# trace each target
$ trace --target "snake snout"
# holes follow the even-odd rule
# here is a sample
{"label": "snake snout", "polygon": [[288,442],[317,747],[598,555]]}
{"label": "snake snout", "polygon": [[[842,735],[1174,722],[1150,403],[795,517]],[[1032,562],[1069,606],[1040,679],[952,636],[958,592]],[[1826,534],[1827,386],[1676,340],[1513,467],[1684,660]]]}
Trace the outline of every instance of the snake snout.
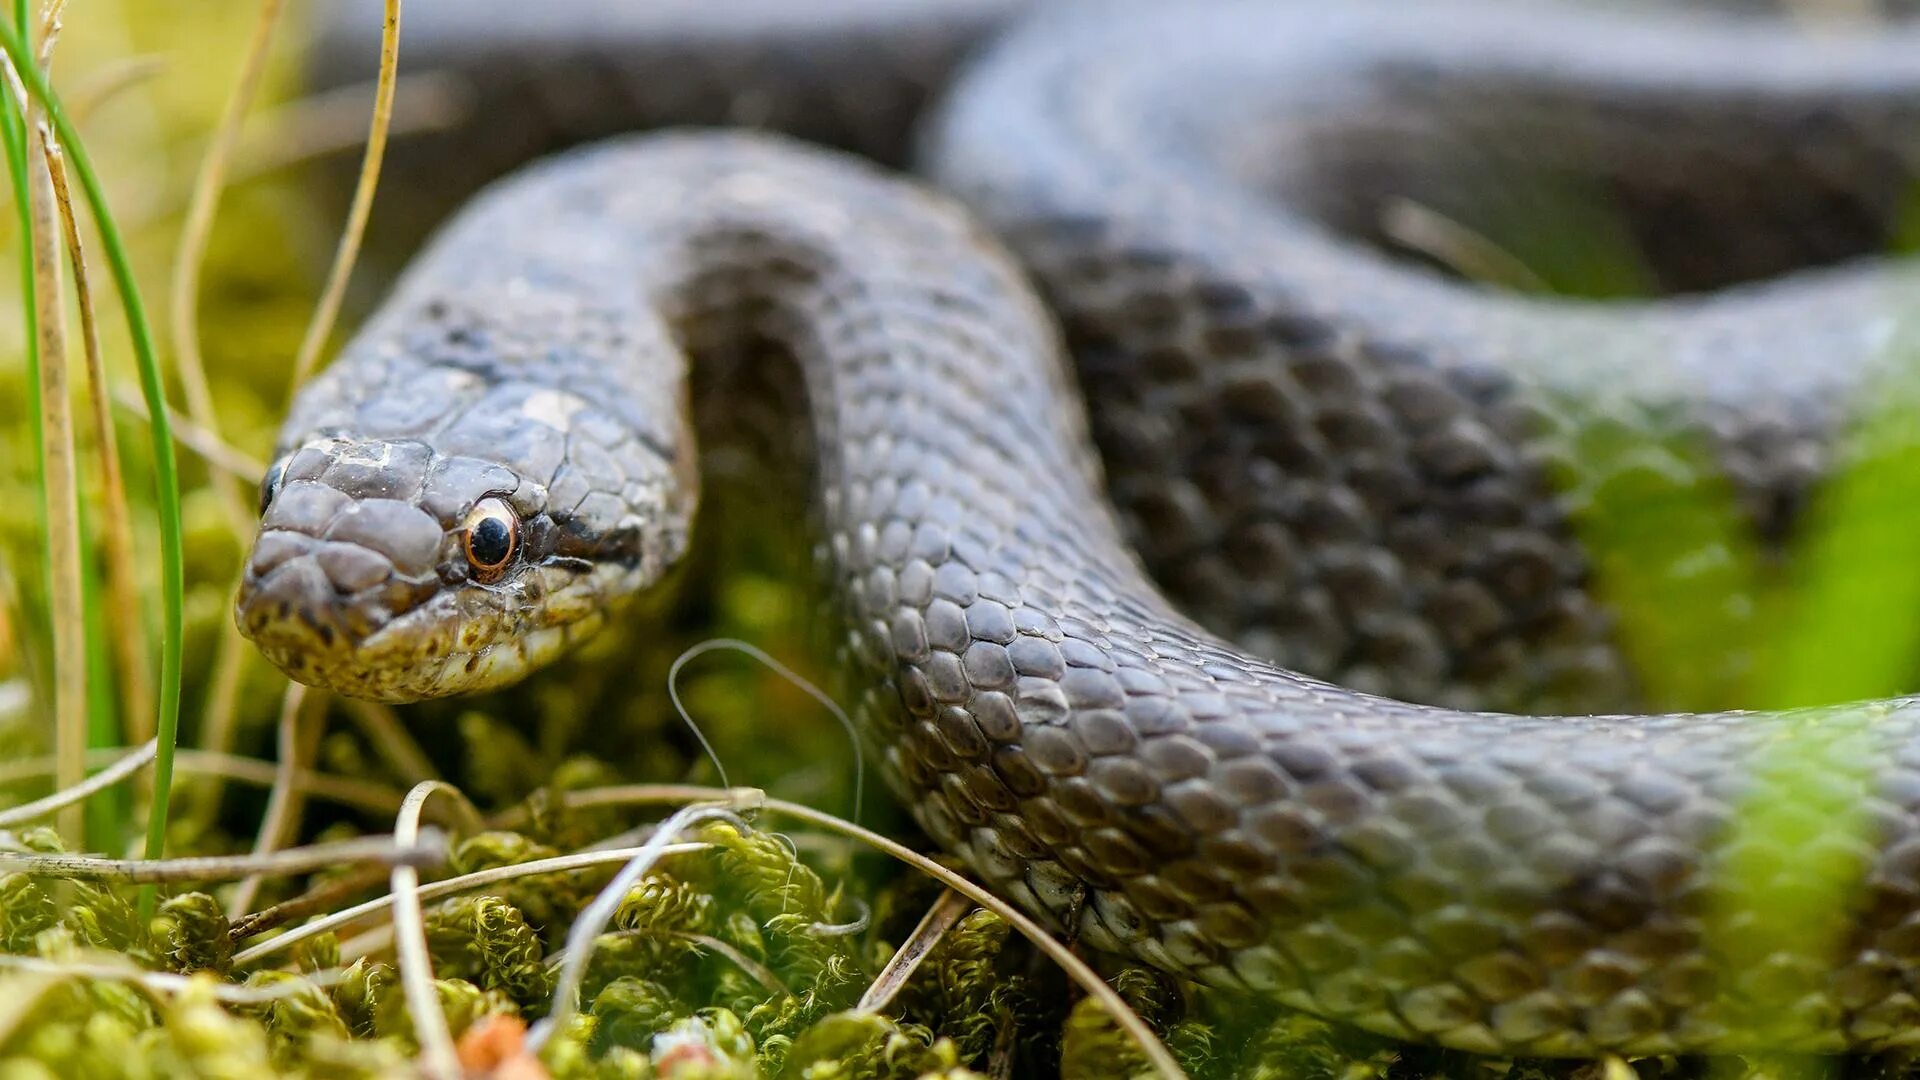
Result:
{"label": "snake snout", "polygon": [[269,486],[260,531],[247,562],[234,613],[240,630],[293,679],[363,696],[392,696],[368,685],[363,654],[369,642],[398,622],[422,619],[443,590],[440,568],[454,540],[434,517],[410,502],[388,497],[361,497],[324,478],[278,478]]}

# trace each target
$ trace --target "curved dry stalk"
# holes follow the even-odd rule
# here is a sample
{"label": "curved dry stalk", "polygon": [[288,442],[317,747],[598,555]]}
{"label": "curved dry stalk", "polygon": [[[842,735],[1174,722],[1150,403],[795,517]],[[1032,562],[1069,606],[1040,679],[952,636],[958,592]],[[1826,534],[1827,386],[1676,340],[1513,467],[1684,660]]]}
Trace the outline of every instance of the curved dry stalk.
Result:
{"label": "curved dry stalk", "polygon": [[852,815],[854,821],[860,821],[864,791],[865,762],[862,744],[851,717],[831,696],[754,644],[736,638],[713,638],[694,644],[681,653],[670,667],[666,682],[671,705],[699,743],[714,766],[722,787],[731,787],[723,765],[704,733],[683,704],[678,687],[679,676],[688,662],[709,652],[724,650],[738,652],[756,661],[808,696],[832,715],[847,737],[854,757]]}
{"label": "curved dry stalk", "polygon": [[[461,1080],[463,1073],[444,1011],[434,987],[431,959],[426,938],[418,872],[413,866],[395,866],[390,877],[395,935],[396,964],[421,1054],[423,1071],[434,1080]],[[420,818],[427,800],[440,793],[456,799],[465,817],[477,819],[477,813],[459,788],[442,781],[427,781],[415,786],[405,798],[396,818],[393,836],[395,844],[412,844],[420,831]]]}
{"label": "curved dry stalk", "polygon": [[140,883],[224,881],[249,876],[293,876],[344,864],[369,862],[414,870],[443,864],[448,853],[444,836],[436,830],[428,829],[403,841],[375,836],[319,844],[260,855],[184,857],[158,860],[110,859],[79,855],[0,851],[0,872],[18,872],[38,876]]}
{"label": "curved dry stalk", "polygon": [[[265,855],[281,846],[297,829],[303,801],[291,778],[314,757],[324,725],[324,712],[327,696],[323,691],[310,692],[303,684],[289,682],[282,703],[278,724],[278,743],[275,780],[253,847],[255,856]],[[238,885],[228,903],[229,917],[235,917],[251,909],[260,881],[251,877]]]}
{"label": "curved dry stalk", "polygon": [[392,117],[396,81],[401,11],[401,0],[386,0],[376,98],[361,169],[346,223],[325,286],[297,353],[289,393],[297,390],[312,372],[334,326],[364,234],[378,180]]}
{"label": "curved dry stalk", "polygon": [[38,800],[0,811],[0,828],[11,828],[39,818],[71,805],[82,803],[94,794],[126,779],[151,763],[157,755],[158,747],[157,740],[149,740],[146,744],[80,784],[53,793]]}
{"label": "curved dry stalk", "polygon": [[960,919],[972,909],[971,901],[951,889],[945,889],[863,994],[856,1007],[861,1010],[878,1011],[886,1008],[922,962]]}
{"label": "curved dry stalk", "polygon": [[85,250],[77,222],[63,154],[56,140],[45,140],[45,161],[53,186],[74,281],[81,329],[102,497],[101,526],[111,609],[125,615],[112,622],[119,686],[124,696],[123,729],[129,741],[143,741],[153,736],[154,694],[149,663],[150,645],[142,612],[141,589],[135,565],[131,515],[120,451],[111,411],[111,398]]}
{"label": "curved dry stalk", "polygon": [[[767,797],[760,807],[767,811],[787,815],[865,844],[927,874],[950,889],[1000,916],[1056,963],[1091,997],[1097,998],[1136,1043],[1157,1074],[1168,1080],[1182,1080],[1187,1075],[1155,1033],[1094,970],[1036,921],[976,883],[885,836],[811,807]],[[658,803],[662,795],[658,785],[633,785],[588,789],[564,793],[562,803],[570,808]],[[702,797],[710,799],[726,795],[726,789],[708,788]]]}
{"label": "curved dry stalk", "polygon": [[563,1028],[577,1008],[576,999],[596,942],[630,890],[664,855],[665,848],[678,836],[697,823],[713,820],[727,821],[744,832],[750,829],[732,809],[751,809],[753,804],[731,794],[733,808],[720,803],[684,807],[662,822],[653,836],[577,916],[570,927],[563,946],[563,960],[555,982],[548,1014],[529,1029],[526,1041],[528,1050],[537,1054],[554,1031]]}
{"label": "curved dry stalk", "polygon": [[[173,263],[170,296],[170,327],[177,368],[190,415],[198,426],[219,438],[219,426],[199,342],[198,303],[202,267],[228,164],[266,68],[271,43],[285,0],[262,0],[241,70],[198,172]],[[233,483],[214,481],[222,505],[237,536],[248,536],[254,521]]]}
{"label": "curved dry stalk", "polygon": [[[306,794],[348,806],[391,815],[402,802],[403,793],[378,783],[301,769],[294,774],[293,785]],[[218,777],[270,788],[279,775],[273,762],[204,750],[181,749],[176,758],[179,770],[186,774]],[[51,756],[0,763],[0,787],[51,776],[54,766]],[[87,753],[88,768],[111,765],[129,748],[96,748]],[[6,687],[13,684],[0,684],[0,715],[7,710]]]}
{"label": "curved dry stalk", "polygon": [[[418,898],[424,902],[517,878],[567,872],[627,862],[642,852],[643,848],[634,846],[575,853],[482,870],[423,885],[418,889]],[[237,953],[232,960],[236,966],[244,966],[285,950],[301,941],[347,926],[390,907],[395,899],[389,893],[337,911]],[[687,854],[707,850],[712,846],[701,841],[666,845],[663,855]]]}

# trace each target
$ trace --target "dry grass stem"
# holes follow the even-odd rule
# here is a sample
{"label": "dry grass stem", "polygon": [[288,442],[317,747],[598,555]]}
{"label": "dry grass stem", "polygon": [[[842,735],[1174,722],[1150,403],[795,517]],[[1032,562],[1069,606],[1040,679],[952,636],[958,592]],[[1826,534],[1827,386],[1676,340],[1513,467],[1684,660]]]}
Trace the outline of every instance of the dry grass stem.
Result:
{"label": "dry grass stem", "polygon": [[292,898],[253,912],[231,921],[228,933],[231,940],[237,943],[291,922],[337,908],[345,900],[375,887],[386,879],[387,871],[383,868],[350,872],[330,878]]}
{"label": "dry grass stem", "polygon": [[[390,879],[393,908],[396,964],[421,1054],[422,1071],[433,1080],[459,1080],[464,1075],[444,1012],[433,983],[432,966],[426,937],[418,871],[410,866],[394,866]],[[420,818],[426,802],[438,793],[456,799],[468,819],[478,816],[460,789],[441,781],[427,781],[410,790],[396,818],[393,836],[395,844],[412,844],[420,831]]]}
{"label": "dry grass stem", "polygon": [[[627,862],[643,852],[643,847],[635,846],[575,853],[506,866],[490,868],[423,885],[418,890],[418,898],[424,902],[517,878],[562,873]],[[384,895],[329,914],[236,954],[233,961],[237,967],[250,964],[287,949],[303,940],[353,924],[389,908],[393,902],[393,895]],[[695,842],[666,845],[661,854],[668,856],[709,850],[709,844]]]}
{"label": "dry grass stem", "polygon": [[949,888],[941,894],[906,940],[897,950],[861,997],[857,1007],[862,1010],[877,1011],[885,1009],[924,959],[952,928],[973,906],[970,900]]}
{"label": "dry grass stem", "polygon": [[[1157,1074],[1164,1078],[1185,1078],[1184,1071],[1145,1021],[1083,960],[1031,918],[976,883],[889,838],[830,814],[784,800],[764,797],[759,804],[765,811],[786,815],[858,841],[915,868],[1006,920],[1013,929],[1026,937],[1068,974],[1091,997],[1095,997],[1137,1044]],[[563,803],[572,808],[660,803],[662,786],[638,784],[565,792]],[[729,797],[729,789],[689,787],[682,789],[704,793],[693,797],[712,799]]]}
{"label": "dry grass stem", "polygon": [[392,117],[396,82],[401,12],[401,0],[386,0],[379,73],[374,107],[361,169],[346,222],[326,283],[297,354],[289,393],[299,388],[316,367],[320,353],[327,343],[345,294],[347,284],[361,245],[377,185]]}
{"label": "dry grass stem", "polygon": [[[359,146],[367,137],[367,116],[379,97],[378,80],[333,88],[263,112],[258,119],[262,131],[272,132],[272,137],[244,143],[237,154],[232,172],[235,179],[251,178]],[[471,94],[462,82],[442,71],[398,76],[388,131],[389,138],[448,129],[461,123],[471,114]]]}
{"label": "dry grass stem", "polygon": [[[297,831],[304,800],[293,780],[294,775],[313,759],[323,729],[327,695],[322,691],[311,691],[302,684],[289,682],[283,698],[277,728],[276,776],[252,851],[257,856],[264,855],[284,845]],[[229,917],[235,917],[252,909],[260,881],[249,878],[236,887],[228,903]]]}
{"label": "dry grass stem", "polygon": [[69,806],[80,804],[96,793],[122,781],[149,765],[157,754],[158,742],[150,740],[144,745],[78,785],[58,791],[41,799],[8,809],[0,812],[0,829],[11,828],[32,821]]}
{"label": "dry grass stem", "polygon": [[[198,301],[204,257],[229,164],[247,113],[251,108],[267,65],[273,36],[285,0],[262,0],[237,80],[199,169],[173,261],[169,306],[172,343],[190,417],[201,428],[219,440],[219,424],[199,344]],[[249,504],[229,480],[213,482],[236,536],[246,537],[254,526]]]}
{"label": "dry grass stem", "polygon": [[[209,465],[242,481],[257,485],[266,468],[264,463],[225,442],[170,407],[167,412],[176,440]],[[142,421],[150,420],[150,413],[141,397],[130,390],[113,392],[114,403],[129,415]]]}
{"label": "dry grass stem", "polygon": [[[292,784],[308,796],[376,813],[392,815],[400,804],[404,793],[375,782],[299,769],[294,774]],[[178,769],[185,774],[233,780],[261,787],[273,787],[279,775],[274,763],[230,754],[183,748],[177,752]],[[50,757],[0,762],[0,786],[47,778],[55,766]],[[90,768],[111,765],[127,752],[127,748],[97,748],[88,752],[87,763]],[[0,684],[0,716],[8,710],[7,684]]]}
{"label": "dry grass stem", "polygon": [[[721,788],[724,797],[735,801],[732,806],[712,803],[685,807],[663,821],[650,839],[578,915],[568,930],[548,1014],[530,1029],[527,1040],[528,1049],[538,1052],[556,1030],[562,1029],[579,1005],[576,1000],[596,943],[629,891],[665,854],[665,849],[695,824],[716,820],[729,822],[744,833],[750,829],[733,809],[749,810],[758,799],[742,803],[738,794]],[[405,938],[396,938],[397,946]]]}
{"label": "dry grass stem", "polygon": [[[84,565],[87,546],[79,518],[77,451],[69,374],[56,197],[46,163],[48,135],[36,112],[30,112],[28,166],[32,228],[31,249],[35,283],[45,475],[42,479],[45,502],[49,600],[53,650],[56,783],[62,789],[84,782],[89,720]],[[60,811],[57,829],[72,841],[80,839],[84,826],[83,808],[76,803]]]}
{"label": "dry grass stem", "polygon": [[409,732],[391,707],[381,703],[345,698],[343,704],[348,715],[360,728],[382,760],[396,769],[404,779],[413,784],[442,777],[418,742]]}
{"label": "dry grass stem", "polygon": [[283,850],[262,856],[252,855],[188,857],[156,860],[110,859],[79,855],[0,851],[0,873],[12,872],[77,879],[139,883],[224,881],[251,876],[294,876],[345,864],[370,863],[413,869],[443,865],[447,854],[445,839],[437,830],[427,829],[400,840],[377,835]]}
{"label": "dry grass stem", "polygon": [[142,612],[141,586],[135,565],[131,512],[111,407],[110,386],[104,361],[93,289],[62,153],[56,141],[45,142],[45,162],[53,185],[74,280],[88,382],[88,392],[102,491],[101,532],[107,570],[107,591],[111,609],[124,615],[111,621],[123,707],[121,711],[125,736],[132,743],[152,738],[155,709],[151,669],[151,649]]}

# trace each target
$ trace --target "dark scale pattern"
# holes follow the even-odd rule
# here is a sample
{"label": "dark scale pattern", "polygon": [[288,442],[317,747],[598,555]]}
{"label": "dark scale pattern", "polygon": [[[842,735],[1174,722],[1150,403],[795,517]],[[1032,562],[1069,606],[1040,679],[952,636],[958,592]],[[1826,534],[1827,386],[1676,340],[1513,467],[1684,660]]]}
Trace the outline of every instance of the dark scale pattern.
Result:
{"label": "dark scale pattern", "polygon": [[[805,374],[818,455],[822,559],[842,604],[852,699],[889,777],[929,833],[1026,908],[1059,921],[1077,910],[1080,938],[1215,984],[1260,988],[1289,1003],[1395,1035],[1505,1053],[1657,1052],[1750,1042],[1737,1009],[1779,984],[1795,987],[1793,1021],[1766,1041],[1807,1048],[1898,1043],[1920,957],[1919,708],[1895,704],[1861,728],[1757,715],[1565,720],[1454,713],[1358,695],[1249,658],[1181,617],[1149,586],[1104,510],[1080,412],[1047,319],[995,245],[952,208],[850,163],[744,137],[680,136],[604,148],[533,170],[474,205],[416,266],[400,297],[302,403],[286,444],[355,425],[362,392],[417,364],[438,371],[447,330],[530,325],[575,349],[599,342],[605,412],[638,415],[650,442],[685,448],[676,391],[611,374],[652,371],[679,387],[677,341],[784,343]],[[1801,728],[1827,734],[1797,751],[1871,808],[1866,837],[1834,822],[1816,840],[1868,875],[1870,900],[1845,912],[1845,956],[1807,956],[1780,942],[1753,971],[1725,972],[1702,941],[1709,868],[1736,802],[1753,788],[1756,751]],[[487,371],[507,388],[576,377],[504,338]],[[1740,843],[1779,869],[1741,880],[1764,897],[1810,855],[1747,836]],[[313,648],[332,668],[295,673],[353,690],[369,657]],[[658,503],[653,528],[681,534],[690,500]],[[473,295],[489,301],[417,323],[436,298]],[[267,576],[242,606],[271,605],[279,587]],[[290,483],[267,511],[271,523],[292,496]]]}
{"label": "dark scale pattern", "polygon": [[1813,483],[1832,467],[1833,431],[1887,348],[1896,312],[1888,286],[1914,274],[1868,260],[1701,295],[1630,304],[1532,300],[1460,282],[1372,247],[1384,204],[1404,196],[1471,224],[1473,207],[1556,176],[1578,180],[1655,243],[1648,257],[1672,289],[1704,288],[1884,249],[1920,169],[1920,36],[1829,40],[1830,56],[1777,26],[1639,17],[1513,18],[1480,6],[1423,5],[1421,14],[1357,4],[1337,17],[1251,4],[1133,5],[1127,15],[1088,20],[1072,9],[1034,20],[970,71],[930,134],[927,171],[993,223],[1035,274],[1076,355],[1115,500],[1150,571],[1201,623],[1284,665],[1370,692],[1456,706],[1545,712],[1642,707],[1573,527],[1599,487],[1644,472],[1681,491],[1727,479],[1763,540],[1782,547]]}
{"label": "dark scale pattern", "polygon": [[[672,136],[585,152],[530,171],[479,200],[422,256],[397,296],[295,410],[238,616],[295,678],[393,698],[447,692],[519,678],[624,597],[657,581],[681,550],[694,503],[684,375],[689,355],[751,357],[771,343],[798,360],[816,455],[821,561],[843,614],[848,696],[897,790],[929,833],[1005,894],[1092,944],[1393,1035],[1506,1054],[1899,1047],[1920,1027],[1920,703],[1897,701],[1842,714],[1533,718],[1412,705],[1323,683],[1247,654],[1180,615],[1148,581],[1103,498],[1087,423],[1046,314],[996,244],[947,203],[849,162],[746,136]],[[1329,122],[1401,60],[1532,90],[1586,85],[1604,113],[1611,81],[1686,86],[1700,125],[1746,124],[1715,87],[1787,103],[1829,99],[1833,115],[1906,107],[1920,54],[1911,42],[1806,44],[1760,31],[1478,17],[1478,8],[1279,17],[1262,3],[1040,23],[997,51],[959,94],[931,146],[940,172],[1031,257],[1086,359],[1113,485],[1149,553],[1215,624],[1368,685],[1436,697],[1542,697],[1619,675],[1566,521],[1598,478],[1586,472],[1556,501],[1543,482],[1587,417],[1604,417],[1633,448],[1587,469],[1686,472],[1668,439],[1702,434],[1764,516],[1825,469],[1838,416],[1892,332],[1884,301],[1912,272],[1867,264],[1681,301],[1615,307],[1519,302],[1383,259],[1318,218],[1311,183],[1272,171],[1304,112]],[[452,524],[485,494],[509,496],[535,542],[499,585],[474,584],[451,557]],[[1805,867],[1833,864],[1865,884],[1804,938],[1769,939],[1753,915],[1806,888]],[[1776,801],[1790,780],[1806,842],[1732,828],[1746,799]]]}

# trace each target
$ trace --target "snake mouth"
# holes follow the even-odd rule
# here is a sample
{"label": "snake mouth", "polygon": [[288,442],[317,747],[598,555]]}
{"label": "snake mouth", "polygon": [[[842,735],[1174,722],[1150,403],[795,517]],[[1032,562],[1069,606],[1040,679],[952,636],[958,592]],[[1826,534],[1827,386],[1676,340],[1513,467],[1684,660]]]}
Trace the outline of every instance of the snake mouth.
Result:
{"label": "snake mouth", "polygon": [[489,689],[513,682],[555,657],[605,621],[604,599],[629,568],[560,557],[521,567],[507,582],[483,585],[456,571],[459,539],[436,528],[436,543],[407,542],[404,529],[358,529],[354,517],[373,515],[389,527],[408,518],[390,509],[366,509],[369,499],[350,505],[319,529],[287,524],[313,496],[290,484],[270,508],[249,558],[236,601],[235,620],[243,635],[292,680],[352,697],[398,703]]}
{"label": "snake mouth", "polygon": [[[395,699],[395,680],[414,682],[434,651],[450,652],[437,635],[418,631],[447,621],[434,613],[449,603],[436,576],[402,574],[388,557],[372,547],[312,536],[297,530],[264,528],[254,547],[236,599],[235,616],[239,630],[293,680],[358,697]],[[403,639],[410,641],[412,656],[394,656],[390,642]],[[376,652],[388,654],[378,663],[367,662]]]}

